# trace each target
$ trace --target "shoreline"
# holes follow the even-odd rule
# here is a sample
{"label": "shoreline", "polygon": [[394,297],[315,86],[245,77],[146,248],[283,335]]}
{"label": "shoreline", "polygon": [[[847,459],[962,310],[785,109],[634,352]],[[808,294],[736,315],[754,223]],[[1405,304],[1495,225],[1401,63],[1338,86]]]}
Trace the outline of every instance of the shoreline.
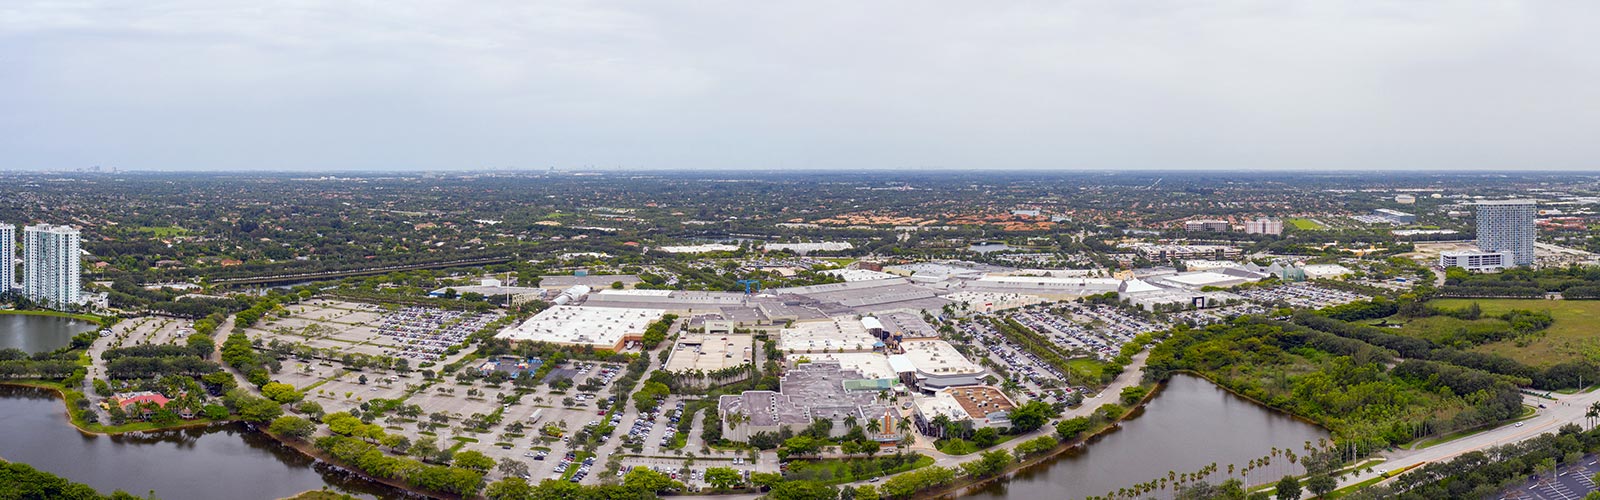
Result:
{"label": "shoreline", "polygon": [[49,384],[12,381],[0,381],[0,386],[19,387],[49,391],[63,404],[67,423],[82,434],[100,436],[113,436],[149,432],[162,432],[235,423],[240,423],[311,459],[336,466],[344,472],[371,482],[395,488],[415,498],[462,498],[460,497],[448,497],[416,489],[402,482],[373,476],[356,468],[349,466],[321,453],[309,442],[297,442],[272,433],[263,426],[235,419],[222,420],[191,421],[157,428],[120,431],[97,431],[86,429],[78,424],[72,416],[67,400],[61,388]]}
{"label": "shoreline", "polygon": [[[1070,450],[1091,445],[1094,440],[1121,427],[1122,422],[1131,418],[1137,410],[1141,413],[1145,405],[1166,388],[1166,382],[1158,382],[1143,398],[1134,405],[1130,405],[1122,415],[1102,427],[1068,442],[1063,442],[1048,452],[1023,460],[1019,460],[1006,468],[1003,472],[990,477],[964,480],[934,489],[916,492],[920,495],[928,495],[934,498],[959,498],[977,488],[983,487],[1001,480],[1009,480],[1024,469],[1042,464]],[[1054,435],[1053,429],[1048,435]]]}
{"label": "shoreline", "polygon": [[42,310],[28,310],[6,309],[0,309],[0,315],[36,316],[47,317],[58,317],[98,324],[102,323],[103,319],[100,315],[69,313],[56,311]]}

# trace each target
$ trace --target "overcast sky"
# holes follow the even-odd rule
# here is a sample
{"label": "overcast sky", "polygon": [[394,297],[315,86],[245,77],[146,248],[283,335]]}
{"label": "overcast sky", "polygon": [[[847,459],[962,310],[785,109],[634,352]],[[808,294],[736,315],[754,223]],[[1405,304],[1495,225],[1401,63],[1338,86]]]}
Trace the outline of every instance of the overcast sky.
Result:
{"label": "overcast sky", "polygon": [[1103,1],[1099,2],[751,1],[634,2],[335,0],[6,0],[0,3],[0,168],[248,169],[311,170],[538,168],[1163,169],[1600,169],[1600,1]]}

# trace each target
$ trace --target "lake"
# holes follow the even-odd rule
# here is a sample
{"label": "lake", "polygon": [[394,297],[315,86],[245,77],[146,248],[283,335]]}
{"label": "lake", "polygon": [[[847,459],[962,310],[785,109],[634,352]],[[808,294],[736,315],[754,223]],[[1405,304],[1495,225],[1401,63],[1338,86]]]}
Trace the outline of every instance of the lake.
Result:
{"label": "lake", "polygon": [[[1273,447],[1303,452],[1303,443],[1329,437],[1329,433],[1321,428],[1234,395],[1201,378],[1177,374],[1137,417],[1123,422],[1121,429],[1102,436],[1087,446],[1071,450],[1041,464],[1020,471],[1007,482],[996,482],[962,494],[963,498],[984,499],[1033,499],[1044,498],[1077,499],[1101,495],[1167,475],[1168,471],[1195,472],[1215,462],[1219,471],[1207,479],[1214,484],[1228,479],[1227,466],[1231,462],[1242,468],[1248,461],[1268,455]],[[1300,474],[1304,471],[1280,457],[1273,460],[1273,469],[1252,472],[1249,483],[1268,483],[1289,474]],[[1171,487],[1152,493],[1158,497],[1170,497]]]}
{"label": "lake", "polygon": [[30,353],[45,352],[69,346],[73,336],[83,332],[98,329],[98,324],[63,317],[8,314],[0,314],[0,349],[9,348],[17,348]]}
{"label": "lake", "polygon": [[390,498],[405,496],[403,491],[354,476],[304,455],[266,435],[239,424],[222,424],[205,427],[114,436],[85,435],[66,421],[64,403],[50,391],[0,385],[0,458],[26,464],[93,487],[105,494],[117,489],[142,496],[152,492],[162,500],[217,499],[266,500],[286,497],[327,486],[337,491],[365,497]]}

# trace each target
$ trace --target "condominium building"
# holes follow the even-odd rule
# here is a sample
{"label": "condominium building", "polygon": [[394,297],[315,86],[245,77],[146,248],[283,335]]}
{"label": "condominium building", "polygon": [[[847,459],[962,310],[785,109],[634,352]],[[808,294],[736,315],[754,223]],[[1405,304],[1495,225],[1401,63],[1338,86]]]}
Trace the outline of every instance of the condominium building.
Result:
{"label": "condominium building", "polygon": [[1537,211],[1534,200],[1500,200],[1477,202],[1477,245],[1482,252],[1489,253],[1508,251],[1514,256],[1511,264],[1517,266],[1531,265],[1534,261],[1536,232],[1535,220]]}
{"label": "condominium building", "polygon": [[10,224],[0,224],[0,265],[0,286],[0,295],[16,287],[15,267],[16,269],[15,254],[16,237],[15,226]]}
{"label": "condominium building", "polygon": [[1278,219],[1264,219],[1245,221],[1245,234],[1257,234],[1280,235],[1283,229],[1283,222]]}
{"label": "condominium building", "polygon": [[1230,226],[1229,222],[1222,220],[1192,220],[1184,222],[1184,230],[1192,232],[1225,232],[1229,230]]}
{"label": "condominium building", "polygon": [[45,224],[24,227],[23,296],[36,303],[50,307],[58,308],[81,303],[81,281],[80,234],[78,230],[67,226],[54,226]]}

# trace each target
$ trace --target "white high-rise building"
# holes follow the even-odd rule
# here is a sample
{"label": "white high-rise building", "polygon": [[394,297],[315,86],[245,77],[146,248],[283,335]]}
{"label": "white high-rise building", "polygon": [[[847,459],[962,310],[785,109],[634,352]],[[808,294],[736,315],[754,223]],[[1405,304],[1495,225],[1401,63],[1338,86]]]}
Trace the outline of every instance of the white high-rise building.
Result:
{"label": "white high-rise building", "polygon": [[24,235],[23,296],[36,303],[54,308],[60,308],[81,303],[81,277],[80,234],[78,230],[67,226],[53,226],[47,225],[25,226]]}
{"label": "white high-rise building", "polygon": [[1476,219],[1477,225],[1477,245],[1482,252],[1511,252],[1513,259],[1512,264],[1518,266],[1531,265],[1535,259],[1536,225],[1536,203],[1532,200],[1501,200],[1478,202]]}
{"label": "white high-rise building", "polygon": [[16,237],[14,224],[0,224],[0,295],[16,287],[16,280],[15,271],[16,267],[15,254]]}
{"label": "white high-rise building", "polygon": [[1262,219],[1245,221],[1245,234],[1257,234],[1280,235],[1283,229],[1283,222],[1278,219]]}

